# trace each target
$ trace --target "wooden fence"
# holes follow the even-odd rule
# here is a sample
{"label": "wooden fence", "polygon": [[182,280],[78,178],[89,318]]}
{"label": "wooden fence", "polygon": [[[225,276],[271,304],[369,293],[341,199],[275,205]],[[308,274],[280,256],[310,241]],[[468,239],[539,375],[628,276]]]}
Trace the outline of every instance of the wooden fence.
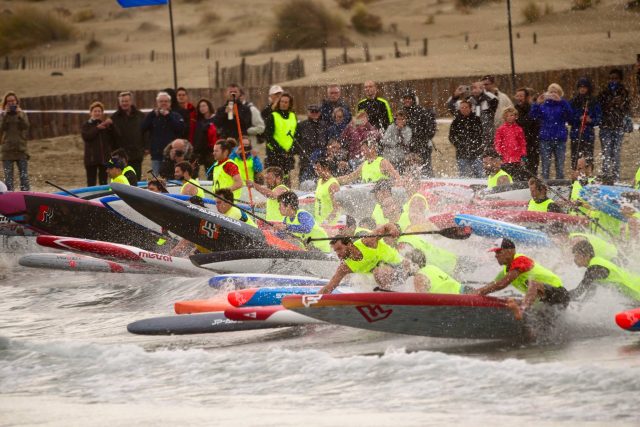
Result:
{"label": "wooden fence", "polygon": [[[117,90],[106,92],[93,92],[77,94],[24,98],[20,101],[24,109],[43,111],[29,113],[32,138],[37,139],[79,133],[81,124],[88,119],[88,106],[95,100],[101,100],[108,110],[117,107]],[[595,88],[600,88],[606,84],[610,68],[621,68],[625,75],[624,83],[635,96],[634,115],[640,115],[639,94],[639,85],[635,77],[635,65],[620,65],[616,66],[553,70],[518,74],[517,85],[525,85],[540,91],[544,90],[549,83],[556,82],[564,88],[566,97],[573,96],[576,81],[583,76],[591,78]],[[475,75],[469,76],[436,78],[395,82],[380,82],[381,95],[388,99],[394,109],[399,106],[402,94],[409,88],[416,90],[422,104],[434,106],[439,116],[449,116],[444,103],[459,84],[471,84],[482,76]],[[326,86],[309,86],[291,87],[284,85],[285,89],[293,96],[295,109],[300,113],[304,113],[306,104],[320,102],[326,95]],[[198,88],[188,90],[192,103],[203,97],[211,100],[215,106],[221,106],[224,100],[224,89]],[[269,84],[258,87],[246,87],[247,99],[251,100],[260,108],[266,104]],[[135,104],[140,108],[154,108],[157,90],[135,91]],[[353,107],[362,96],[362,83],[342,85],[343,97]],[[498,85],[506,93],[510,93],[509,85],[510,79],[509,74],[496,75]],[[52,113],[53,110],[83,110],[87,113]]]}
{"label": "wooden fence", "polygon": [[216,62],[211,86],[215,88],[221,88],[233,83],[237,83],[244,87],[249,87],[256,88],[270,85],[276,82],[288,81],[303,77],[305,76],[304,62],[298,55],[294,60],[285,63],[275,62],[272,57],[268,63],[257,65],[247,65],[244,56],[238,66],[220,68],[218,60]]}
{"label": "wooden fence", "polygon": [[48,69],[59,70],[63,69],[80,68],[83,64],[84,59],[80,53],[69,55],[65,55],[47,56],[43,55],[35,56],[25,56],[13,57],[5,56],[0,67],[3,70],[25,70]]}

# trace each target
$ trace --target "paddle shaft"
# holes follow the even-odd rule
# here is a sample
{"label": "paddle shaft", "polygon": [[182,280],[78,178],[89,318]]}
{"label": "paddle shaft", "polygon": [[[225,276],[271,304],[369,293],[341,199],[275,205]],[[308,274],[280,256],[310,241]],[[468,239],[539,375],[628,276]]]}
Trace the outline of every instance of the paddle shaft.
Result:
{"label": "paddle shaft", "polygon": [[45,183],[50,185],[72,196],[76,198],[80,198],[79,196],[51,182],[47,180]]}
{"label": "paddle shaft", "polygon": [[[437,234],[445,237],[462,240],[470,237],[470,233],[466,232],[466,227],[451,227],[440,230],[409,232],[399,233],[398,235],[386,233],[388,234],[361,235],[359,236],[337,236],[325,238],[307,238],[305,242],[331,240],[347,238],[355,238],[359,239],[364,238],[373,238],[396,237],[411,235],[430,235]],[[461,233],[461,231],[465,231],[465,233]]]}
{"label": "paddle shaft", "polygon": [[[244,147],[241,126],[235,94],[233,96],[233,108],[237,125],[238,135],[239,144],[241,152],[245,174],[248,180],[249,175],[248,170],[246,159],[246,155]],[[248,192],[251,209],[254,214],[255,211],[253,205],[252,191],[250,187],[246,187],[248,188]]]}
{"label": "paddle shaft", "polygon": [[163,182],[157,177],[153,171],[153,169],[151,169],[146,173],[151,173],[152,176],[159,184],[166,193],[170,193],[169,192],[167,188]]}

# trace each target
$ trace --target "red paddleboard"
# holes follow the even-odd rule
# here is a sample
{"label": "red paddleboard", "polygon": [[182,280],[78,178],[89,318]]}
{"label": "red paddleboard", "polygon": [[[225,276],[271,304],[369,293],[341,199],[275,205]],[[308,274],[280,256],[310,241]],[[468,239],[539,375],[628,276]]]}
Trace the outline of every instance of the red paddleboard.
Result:
{"label": "red paddleboard", "polygon": [[616,314],[615,319],[618,326],[623,329],[630,331],[640,331],[640,308],[634,309],[622,312]]}

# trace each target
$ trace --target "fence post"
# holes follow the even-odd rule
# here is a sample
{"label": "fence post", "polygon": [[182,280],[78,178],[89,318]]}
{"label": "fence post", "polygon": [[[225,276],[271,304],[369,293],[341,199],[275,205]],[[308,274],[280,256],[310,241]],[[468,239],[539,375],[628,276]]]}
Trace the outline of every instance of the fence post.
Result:
{"label": "fence post", "polygon": [[464,35],[464,41],[467,42],[469,41],[469,34],[467,31]]}
{"label": "fence post", "polygon": [[537,44],[537,34],[535,31],[533,34],[533,44]]}
{"label": "fence post", "polygon": [[398,44],[399,43],[395,42],[394,43],[395,58],[400,58],[401,56],[399,49]]}
{"label": "fence post", "polygon": [[410,46],[410,38],[408,35],[406,38],[406,46]]}
{"label": "fence post", "polygon": [[423,55],[426,56],[428,55],[428,38],[425,37],[423,40]]}
{"label": "fence post", "polygon": [[26,57],[22,56],[21,61],[21,69],[24,70],[26,69]]}
{"label": "fence post", "polygon": [[218,89],[220,86],[219,71],[219,62],[220,61],[216,60],[215,65],[215,89]]}
{"label": "fence post", "polygon": [[365,58],[365,62],[370,62],[371,60],[369,48],[368,43],[365,43],[363,46]]}
{"label": "fence post", "polygon": [[246,72],[246,61],[245,57],[242,57],[241,59],[240,70],[240,82],[241,86],[244,86],[245,84]]}
{"label": "fence post", "polygon": [[327,55],[326,48],[323,47],[321,50],[322,58],[322,72],[326,72],[327,70]]}
{"label": "fence post", "polygon": [[3,69],[5,70],[9,70],[10,68],[9,57],[7,56],[5,56],[4,66]]}
{"label": "fence post", "polygon": [[155,60],[155,51],[153,50],[151,50],[150,55],[150,62],[154,62]]}
{"label": "fence post", "polygon": [[607,38],[609,38],[610,40],[611,36],[611,32],[609,29],[607,32]]}
{"label": "fence post", "polygon": [[74,68],[81,68],[81,55],[80,53],[76,53],[75,58],[74,64]]}
{"label": "fence post", "polygon": [[343,47],[343,64],[347,64],[348,62],[347,46]]}
{"label": "fence post", "polygon": [[208,46],[205,51],[205,57],[207,60],[210,59],[210,49]]}
{"label": "fence post", "polygon": [[274,80],[274,61],[273,57],[270,57],[269,68],[269,85],[272,85]]}

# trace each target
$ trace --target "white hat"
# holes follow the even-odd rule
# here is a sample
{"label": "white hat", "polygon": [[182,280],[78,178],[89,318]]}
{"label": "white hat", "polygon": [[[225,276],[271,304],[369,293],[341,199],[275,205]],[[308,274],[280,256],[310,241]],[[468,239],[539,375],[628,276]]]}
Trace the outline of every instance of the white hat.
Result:
{"label": "white hat", "polygon": [[268,94],[271,95],[273,95],[277,93],[281,93],[284,92],[283,88],[280,86],[275,85],[270,87]]}

